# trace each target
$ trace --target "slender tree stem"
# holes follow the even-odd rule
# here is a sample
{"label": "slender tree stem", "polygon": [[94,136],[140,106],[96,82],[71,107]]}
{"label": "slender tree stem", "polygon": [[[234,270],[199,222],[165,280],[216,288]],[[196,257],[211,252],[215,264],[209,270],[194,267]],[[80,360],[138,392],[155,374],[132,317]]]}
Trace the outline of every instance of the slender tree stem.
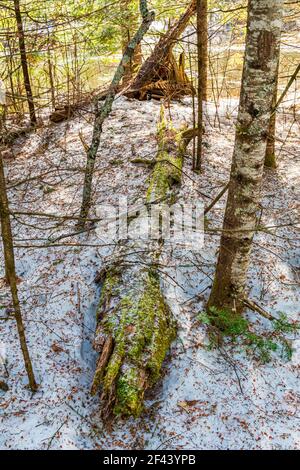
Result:
{"label": "slender tree stem", "polygon": [[18,295],[17,282],[13,245],[13,240],[10,221],[9,205],[6,190],[6,185],[2,157],[0,153],[0,215],[1,221],[2,239],[4,251],[6,279],[10,286],[15,316],[18,332],[20,344],[29,381],[29,384],[32,391],[37,391],[37,383],[36,383],[32,365],[26,341],[25,332],[21,311]]}
{"label": "slender tree stem", "polygon": [[134,54],[136,48],[149,28],[155,17],[154,12],[149,12],[147,5],[147,0],[140,0],[140,10],[143,21],[136,33],[125,49],[123,56],[112,80],[109,91],[106,97],[104,104],[101,106],[100,102],[96,102],[96,108],[93,132],[92,141],[87,153],[87,160],[83,190],[82,201],[80,215],[80,220],[78,224],[78,228],[84,228],[91,204],[92,190],[92,184],[95,162],[102,132],[102,127],[105,120],[111,113],[113,103],[120,83],[124,74],[126,65],[129,63]]}
{"label": "slender tree stem", "polygon": [[198,62],[198,126],[197,151],[195,171],[201,172],[202,156],[203,122],[203,101],[207,101],[207,63],[208,65],[207,50],[208,39],[207,30],[207,0],[197,0],[197,40]]}
{"label": "slender tree stem", "polygon": [[29,110],[30,117],[30,121],[33,126],[36,125],[37,121],[36,117],[32,91],[30,81],[28,66],[27,56],[25,42],[25,37],[23,27],[21,14],[20,9],[20,4],[19,0],[14,0],[14,6],[15,14],[17,25],[19,45],[22,69],[23,73],[25,90],[26,90],[27,99]]}

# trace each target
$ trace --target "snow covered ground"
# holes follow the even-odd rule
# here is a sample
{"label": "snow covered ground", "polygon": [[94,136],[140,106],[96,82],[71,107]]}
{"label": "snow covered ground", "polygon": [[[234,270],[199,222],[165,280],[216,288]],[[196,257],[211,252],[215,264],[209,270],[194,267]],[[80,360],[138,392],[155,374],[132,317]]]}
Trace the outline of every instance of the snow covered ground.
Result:
{"label": "snow covered ground", "polygon": [[[10,386],[7,392],[0,391],[0,449],[294,449],[300,446],[299,420],[300,394],[298,377],[300,364],[299,339],[291,338],[296,352],[289,363],[276,353],[269,364],[263,364],[236,348],[207,350],[208,339],[205,326],[200,325],[196,317],[204,308],[213,276],[219,237],[211,233],[206,234],[204,248],[188,251],[166,249],[163,255],[162,287],[179,325],[178,337],[165,364],[163,377],[147,398],[145,413],[138,419],[119,422],[110,431],[103,428],[99,414],[99,397],[90,397],[90,389],[96,357],[92,349],[96,307],[100,294],[94,280],[96,274],[110,257],[114,246],[102,246],[93,229],[89,233],[65,237],[61,236],[75,232],[74,221],[16,215],[13,222],[15,239],[19,289],[29,346],[39,386],[38,392],[33,395],[26,387],[27,382],[14,321],[9,316],[11,307],[7,288],[0,279],[0,354],[5,359],[8,376],[0,362],[0,378]],[[292,321],[299,316],[299,285],[297,281],[299,262],[296,226],[285,226],[296,221],[299,180],[299,116],[286,109],[280,113],[277,152],[280,166],[276,172],[266,171],[264,179],[261,223],[267,226],[284,225],[270,233],[260,232],[255,238],[249,281],[250,296],[275,315],[284,311]],[[76,215],[79,207],[85,154],[78,132],[88,142],[91,136],[91,115],[84,111],[72,121],[42,129],[16,142],[11,159],[6,161],[9,194],[12,211]],[[94,203],[117,203],[119,195],[126,195],[133,201],[145,191],[149,169],[129,162],[134,157],[153,158],[156,152],[156,128],[160,107],[158,102],[138,102],[120,98],[115,102],[112,115],[105,124],[95,175]],[[234,119],[238,102],[222,101],[217,116],[212,102],[207,107],[205,143],[204,175],[198,176],[191,172],[191,158],[186,159],[180,196],[183,201],[191,197],[208,203],[228,181],[234,138]],[[181,103],[172,103],[170,112],[175,125],[192,124],[191,100],[187,98]],[[221,227],[225,200],[224,196],[208,215],[209,227]],[[248,311],[247,315],[258,332],[270,329],[269,321]],[[51,247],[37,248],[50,240],[54,243]],[[2,261],[0,277],[4,274]]]}

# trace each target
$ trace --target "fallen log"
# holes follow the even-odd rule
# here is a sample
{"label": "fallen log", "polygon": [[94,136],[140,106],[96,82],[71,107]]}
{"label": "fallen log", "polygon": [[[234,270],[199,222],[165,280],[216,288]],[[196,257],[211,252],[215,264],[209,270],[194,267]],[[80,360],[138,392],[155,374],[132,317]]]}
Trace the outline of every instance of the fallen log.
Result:
{"label": "fallen log", "polygon": [[74,115],[75,107],[69,104],[64,105],[59,107],[56,107],[54,111],[50,114],[49,119],[51,122],[55,123],[59,123],[65,120],[69,119]]}
{"label": "fallen log", "polygon": [[[92,93],[88,94],[76,102],[72,104],[67,103],[63,104],[63,103],[59,106],[55,107],[54,111],[49,114],[49,120],[54,123],[59,123],[69,119],[74,116],[75,112],[89,105],[95,100],[100,101],[104,101],[109,91],[109,88],[104,88],[106,89],[96,90]],[[121,88],[119,87],[117,90]]]}
{"label": "fallen log", "polygon": [[[156,270],[138,264],[120,265],[120,268],[114,267],[108,270],[105,276],[98,314],[98,324],[95,340],[95,349],[101,353],[97,365],[91,392],[95,393],[102,384],[102,394],[101,398],[103,402],[102,416],[106,420],[110,418],[111,414],[127,416],[131,415],[137,417],[143,409],[143,401],[145,390],[158,380],[163,361],[172,341],[175,337],[175,324],[170,310],[160,290],[160,283]],[[124,255],[123,263],[127,261]]]}
{"label": "fallen log", "polygon": [[[176,335],[176,324],[171,311],[161,291],[158,267],[158,262],[163,244],[163,239],[152,241],[127,240],[116,249],[110,265],[97,280],[103,285],[97,313],[97,323],[94,346],[99,355],[91,391],[93,395],[101,389],[102,417],[107,422],[115,415],[138,417],[142,411],[145,391],[156,383],[160,376],[162,365],[170,346]],[[154,204],[157,199],[171,195],[175,185],[180,184],[182,164],[186,146],[190,139],[191,133],[179,132],[166,123],[162,114],[158,130],[158,151],[148,190],[145,197],[145,203],[149,205]],[[129,223],[129,231],[137,219],[132,218]],[[143,250],[143,258],[136,253]]]}

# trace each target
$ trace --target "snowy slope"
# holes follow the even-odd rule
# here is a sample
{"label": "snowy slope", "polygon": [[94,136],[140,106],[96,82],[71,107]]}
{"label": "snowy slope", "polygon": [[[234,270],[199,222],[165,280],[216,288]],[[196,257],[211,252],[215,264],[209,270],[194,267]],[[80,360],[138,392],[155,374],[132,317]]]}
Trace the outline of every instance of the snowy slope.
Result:
{"label": "snowy slope", "polygon": [[[204,309],[213,274],[219,237],[211,234],[206,234],[204,247],[195,251],[165,250],[163,257],[165,275],[162,275],[163,290],[179,325],[178,337],[166,362],[163,379],[149,395],[145,412],[138,421],[131,419],[115,425],[111,431],[104,430],[99,415],[99,397],[91,398],[89,392],[96,358],[92,348],[96,304],[100,294],[94,281],[95,276],[111,255],[114,246],[103,246],[94,231],[66,238],[61,236],[75,231],[73,221],[34,218],[19,214],[13,221],[20,295],[31,355],[40,388],[33,396],[28,389],[14,321],[9,316],[10,302],[7,288],[1,280],[0,303],[4,306],[0,311],[0,356],[5,356],[9,378],[0,363],[0,379],[7,382],[10,391],[0,393],[0,449],[109,449],[114,448],[183,449],[295,449],[300,445],[299,424],[300,391],[298,378],[300,362],[299,339],[294,339],[295,354],[291,362],[287,362],[277,355],[265,366],[237,349],[207,351],[208,340],[205,327],[200,325],[195,316]],[[35,134],[19,140],[14,146],[14,157],[6,163],[11,207],[15,211],[44,212],[56,214],[78,214],[85,154],[78,135],[79,130],[88,142],[91,136],[91,115],[86,112],[69,122],[39,130]],[[156,128],[160,106],[155,102],[138,102],[120,98],[115,102],[112,116],[106,121],[96,169],[94,203],[117,202],[119,195],[127,195],[133,202],[145,191],[148,168],[130,163],[133,156],[153,158],[156,151]],[[274,236],[261,232],[255,238],[249,282],[250,296],[275,315],[282,310],[293,320],[299,315],[299,285],[296,280],[299,269],[299,249],[294,225],[274,230]],[[294,224],[297,212],[297,186],[299,182],[299,115],[295,121],[288,109],[280,114],[278,135],[283,143],[278,143],[279,167],[276,173],[267,170],[264,178],[262,223],[268,226]],[[191,159],[187,158],[180,197],[209,200],[198,192],[214,197],[228,180],[234,140],[234,119],[238,102],[222,101],[216,120],[214,103],[207,105],[204,174],[199,177],[191,172]],[[175,125],[191,124],[191,104],[188,98],[181,103],[172,104],[170,112]],[[212,226],[220,228],[225,201],[224,197],[207,216]],[[269,322],[248,311],[249,317],[259,332],[270,328]],[[56,240],[52,248],[36,248],[37,244],[45,244],[49,239]],[[21,179],[29,179],[21,185],[15,185]]]}

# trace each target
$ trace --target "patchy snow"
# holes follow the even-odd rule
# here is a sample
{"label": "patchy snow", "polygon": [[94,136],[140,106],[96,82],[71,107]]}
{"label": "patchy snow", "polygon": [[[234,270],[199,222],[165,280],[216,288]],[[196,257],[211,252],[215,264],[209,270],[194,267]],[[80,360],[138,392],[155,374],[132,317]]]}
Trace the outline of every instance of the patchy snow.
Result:
{"label": "patchy snow", "polygon": [[[300,394],[298,378],[300,363],[299,349],[289,363],[275,354],[271,363],[263,365],[236,348],[209,351],[206,329],[195,318],[203,310],[213,275],[219,237],[210,233],[205,235],[204,247],[196,251],[171,250],[166,246],[162,260],[163,267],[162,280],[163,290],[179,325],[178,337],[166,362],[162,379],[147,398],[145,413],[137,420],[130,419],[114,425],[112,431],[104,430],[99,415],[99,397],[91,397],[89,393],[96,359],[92,346],[95,323],[95,312],[100,293],[94,281],[95,276],[112,254],[114,246],[102,246],[93,229],[88,233],[64,237],[75,232],[74,221],[15,215],[13,224],[16,248],[17,273],[20,278],[19,290],[29,346],[39,386],[38,392],[32,395],[28,389],[14,321],[9,316],[11,306],[8,289],[2,281],[0,295],[0,352],[6,363],[7,377],[4,366],[0,361],[0,379],[8,383],[9,391],[0,393],[0,448],[5,449],[159,449],[296,449],[300,445],[299,422]],[[299,256],[295,226],[286,225],[295,222],[297,214],[297,186],[299,182],[299,115],[283,109],[279,119],[279,167],[276,172],[266,171],[264,179],[261,223],[267,226],[282,225],[270,234],[261,231],[255,238],[249,281],[250,296],[275,315],[282,310],[293,320],[299,313],[299,293],[297,279]],[[6,162],[11,210],[16,211],[78,215],[85,155],[78,133],[88,142],[91,138],[92,116],[85,112],[72,121],[42,129],[16,142],[13,149],[14,158]],[[105,123],[94,180],[94,204],[117,203],[119,195],[127,195],[134,203],[145,191],[149,169],[131,163],[132,157],[154,158],[156,151],[156,128],[161,104],[154,101],[140,102],[118,98],[109,119]],[[204,174],[200,176],[191,172],[191,157],[186,159],[180,196],[183,201],[191,197],[208,203],[228,181],[234,138],[234,122],[238,102],[223,100],[217,110],[213,103],[208,103],[206,120]],[[192,121],[191,100],[187,98],[180,103],[172,103],[170,113],[176,127]],[[224,196],[207,216],[211,227],[221,227],[225,198]],[[267,320],[246,312],[258,332],[271,328]],[[50,239],[54,246],[41,249]],[[299,348],[299,339],[295,339],[294,346]]]}

